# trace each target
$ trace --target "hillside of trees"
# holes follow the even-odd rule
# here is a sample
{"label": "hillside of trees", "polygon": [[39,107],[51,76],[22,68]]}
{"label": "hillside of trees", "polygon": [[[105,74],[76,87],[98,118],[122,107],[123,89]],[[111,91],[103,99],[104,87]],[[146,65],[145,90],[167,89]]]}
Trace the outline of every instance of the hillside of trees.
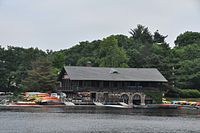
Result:
{"label": "hillside of trees", "polygon": [[175,39],[175,48],[170,48],[168,43],[165,40],[168,36],[160,34],[158,30],[152,33],[146,26],[138,25],[137,27],[129,31],[130,36],[120,35],[112,35],[100,40],[95,40],[91,42],[87,41],[82,42],[68,49],[57,51],[43,51],[36,48],[31,48],[25,49],[25,48],[9,46],[6,48],[0,47],[0,91],[14,91],[14,92],[30,90],[39,91],[39,90],[43,91],[54,90],[56,85],[56,79],[59,72],[64,65],[79,66],[85,66],[87,62],[91,62],[92,66],[105,67],[121,67],[144,68],[156,68],[166,77],[169,82],[167,86],[170,91],[169,95],[173,95],[173,93],[177,93],[181,94],[179,90],[192,90],[199,91],[200,89],[200,33],[189,31],[182,33]]}

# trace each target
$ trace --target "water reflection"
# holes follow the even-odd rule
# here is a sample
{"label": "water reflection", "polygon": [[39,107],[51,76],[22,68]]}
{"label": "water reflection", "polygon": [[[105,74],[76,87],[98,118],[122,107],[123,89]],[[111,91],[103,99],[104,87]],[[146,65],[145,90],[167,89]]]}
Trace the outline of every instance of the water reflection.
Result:
{"label": "water reflection", "polygon": [[16,107],[8,108],[0,108],[0,132],[5,133],[43,133],[62,133],[71,132],[78,133],[80,132],[103,133],[118,132],[116,133],[125,132],[181,132],[200,132],[200,126],[199,128],[200,118],[200,110],[191,110],[159,109],[126,109],[98,107],[55,107],[57,108],[52,107],[44,106],[46,107],[38,108],[26,107],[20,108]]}
{"label": "water reflection", "polygon": [[117,108],[106,107],[90,106],[62,106],[58,107],[52,106],[32,107],[1,107],[0,105],[0,112],[10,111],[11,112],[30,112],[49,113],[88,113],[92,114],[97,113],[97,114],[101,113],[112,114],[133,115],[137,115],[154,116],[181,116],[200,117],[200,109],[135,109]]}

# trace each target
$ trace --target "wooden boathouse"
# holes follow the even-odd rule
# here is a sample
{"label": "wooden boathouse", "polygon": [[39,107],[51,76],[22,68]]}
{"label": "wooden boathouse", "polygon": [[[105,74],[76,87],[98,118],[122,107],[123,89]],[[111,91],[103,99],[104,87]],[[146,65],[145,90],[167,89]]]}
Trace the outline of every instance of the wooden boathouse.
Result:
{"label": "wooden boathouse", "polygon": [[161,102],[162,97],[163,83],[166,83],[167,81],[161,73],[157,69],[153,68],[117,68],[95,67],[89,67],[69,66],[65,66],[62,70],[59,75],[60,86],[58,90],[60,92],[64,92],[66,95],[66,99],[70,101],[76,101],[78,100],[82,102],[91,102],[95,101],[105,103],[109,103],[124,102],[130,105],[134,104],[137,105],[142,105]]}

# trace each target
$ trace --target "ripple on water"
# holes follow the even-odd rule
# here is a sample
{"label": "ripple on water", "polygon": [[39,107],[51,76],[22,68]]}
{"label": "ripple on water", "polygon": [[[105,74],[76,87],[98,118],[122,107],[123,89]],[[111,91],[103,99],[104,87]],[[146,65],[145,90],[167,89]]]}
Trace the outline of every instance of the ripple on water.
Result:
{"label": "ripple on water", "polygon": [[199,133],[200,129],[199,122],[200,124],[199,110],[189,110],[185,111],[177,110],[141,110],[125,109],[103,108],[96,108],[92,107],[86,108],[81,107],[77,108],[72,108],[69,107],[65,108],[28,108],[13,110],[0,110],[0,132],[5,133],[61,133],[71,132],[77,133],[81,132],[102,133],[112,133],[110,132],[118,133],[122,132],[126,133],[131,132],[175,132],[182,133],[191,132],[195,132]]}

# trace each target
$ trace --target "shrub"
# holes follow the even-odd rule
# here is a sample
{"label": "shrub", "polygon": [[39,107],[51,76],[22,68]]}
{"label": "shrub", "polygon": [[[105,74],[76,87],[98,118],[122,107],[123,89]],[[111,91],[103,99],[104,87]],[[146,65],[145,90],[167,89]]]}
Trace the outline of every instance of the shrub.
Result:
{"label": "shrub", "polygon": [[156,103],[162,103],[162,93],[161,92],[157,92],[145,91],[145,93],[144,91],[145,95],[152,97],[152,98],[155,102]]}
{"label": "shrub", "polygon": [[165,97],[176,98],[178,98],[180,94],[178,93],[180,92],[179,89],[175,88],[171,88],[166,94],[165,92]]}
{"label": "shrub", "polygon": [[194,89],[182,89],[184,90],[180,90],[179,95],[181,98],[200,98],[200,92],[198,90]]}
{"label": "shrub", "polygon": [[174,89],[176,88],[172,89],[165,94],[166,97],[177,98],[200,98],[200,91],[196,89],[176,89],[178,88]]}

